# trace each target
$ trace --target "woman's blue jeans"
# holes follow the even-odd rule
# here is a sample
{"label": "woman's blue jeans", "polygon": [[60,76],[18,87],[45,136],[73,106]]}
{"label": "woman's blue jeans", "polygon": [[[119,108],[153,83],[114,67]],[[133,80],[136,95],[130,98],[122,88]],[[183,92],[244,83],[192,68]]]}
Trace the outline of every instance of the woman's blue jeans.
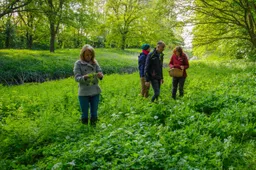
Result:
{"label": "woman's blue jeans", "polygon": [[81,111],[82,109],[82,114],[81,118],[83,119],[84,118],[88,118],[89,106],[90,108],[91,119],[92,118],[97,118],[97,113],[99,101],[99,96],[101,95],[97,94],[99,95],[89,96],[79,96],[79,100]]}

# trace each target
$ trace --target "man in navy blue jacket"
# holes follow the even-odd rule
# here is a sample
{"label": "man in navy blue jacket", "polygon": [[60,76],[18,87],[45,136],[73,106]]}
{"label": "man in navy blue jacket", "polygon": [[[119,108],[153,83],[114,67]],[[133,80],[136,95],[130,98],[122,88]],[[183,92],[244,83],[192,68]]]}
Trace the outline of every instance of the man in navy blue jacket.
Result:
{"label": "man in navy blue jacket", "polygon": [[148,97],[149,86],[146,86],[145,83],[144,69],[145,67],[147,56],[149,54],[150,50],[150,45],[148,44],[144,44],[142,47],[142,54],[141,52],[138,58],[139,70],[141,82],[141,95],[146,98]]}
{"label": "man in navy blue jacket", "polygon": [[165,47],[165,43],[161,41],[160,40],[157,44],[157,46],[154,50],[153,52],[149,53],[147,59],[146,58],[145,73],[145,77],[146,81],[145,84],[148,88],[150,85],[150,81],[154,91],[154,95],[151,100],[153,102],[158,99],[158,97],[160,94],[160,89],[161,83],[162,85],[164,81],[163,78],[163,70],[162,72],[163,64],[163,58],[164,54],[161,52],[163,52]]}

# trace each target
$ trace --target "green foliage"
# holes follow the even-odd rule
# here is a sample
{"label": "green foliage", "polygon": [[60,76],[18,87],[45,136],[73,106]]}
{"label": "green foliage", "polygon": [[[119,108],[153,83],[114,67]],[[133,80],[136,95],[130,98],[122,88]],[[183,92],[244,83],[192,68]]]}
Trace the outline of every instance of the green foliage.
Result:
{"label": "green foliage", "polygon": [[256,5],[255,1],[247,0],[242,1],[234,0],[227,1],[223,2],[222,0],[210,1],[199,0],[195,0],[193,5],[185,7],[189,10],[194,12],[188,13],[194,13],[190,17],[190,22],[196,25],[193,30],[193,48],[195,55],[202,56],[206,56],[210,54],[215,55],[222,56],[230,56],[237,59],[246,58],[250,59],[255,60],[254,52],[256,47],[256,33],[254,29],[256,25],[255,21],[256,17],[256,8],[251,7]]}
{"label": "green foliage", "polygon": [[[78,48],[87,42],[95,47],[131,48],[140,47],[143,43],[156,44],[157,41],[161,40],[165,41],[168,45],[182,44],[182,39],[179,32],[173,27],[177,26],[176,17],[174,13],[174,0],[169,0],[165,1],[159,0],[142,1],[130,0],[110,1],[94,0],[87,1],[75,0],[52,0],[46,1],[41,0],[37,1],[32,1],[21,10],[14,15],[4,16],[0,18],[0,23],[4,23],[1,27],[1,32],[10,31],[10,34],[0,34],[0,48],[37,49],[45,50],[50,48],[52,52],[56,49],[71,48]],[[9,39],[9,44],[4,40]],[[12,28],[8,27],[12,24]]]}
{"label": "green foliage", "polygon": [[[68,50],[58,50],[53,54],[47,51],[16,50],[0,50],[1,57],[0,64],[0,83],[7,84],[21,84],[27,82],[43,82],[47,80],[51,80],[69,77],[73,75],[73,68],[75,61],[79,59],[79,55],[80,49],[72,49]],[[141,51],[139,50],[124,51],[112,49],[96,49],[96,58],[103,69],[105,74],[118,73],[131,73],[137,70],[137,57]]]}
{"label": "green foliage", "polygon": [[178,44],[182,44],[183,40],[180,35],[181,35],[180,29],[175,29],[176,26],[182,26],[176,20],[176,16],[174,12],[174,1],[172,0],[165,1],[157,0],[139,2],[135,0],[131,1],[125,0],[120,1],[116,1],[112,0],[107,2],[106,6],[107,16],[107,20],[105,24],[108,33],[106,37],[106,44],[111,47],[119,47],[123,49],[127,47],[138,47],[145,43],[155,45],[157,41],[161,40],[172,47]]}
{"label": "green foliage", "polygon": [[247,58],[255,62],[256,60],[256,49],[249,49],[248,51],[250,52],[246,53],[246,58]]}
{"label": "green foliage", "polygon": [[[0,64],[0,83],[7,85],[16,84],[22,84],[28,82],[41,82],[69,77],[73,75],[73,70],[74,62],[79,59],[79,55],[80,49],[70,49],[66,50],[58,50],[53,54],[46,51],[19,50],[0,50],[1,57]],[[120,73],[131,73],[137,71],[138,65],[138,56],[141,50],[137,49],[122,50],[116,49],[104,49],[100,48],[96,50],[96,58],[103,69],[105,74]],[[166,53],[165,62],[166,67],[169,61],[170,51],[167,51]]]}
{"label": "green foliage", "polygon": [[[150,103],[150,98],[145,99],[138,96],[140,89],[139,73],[121,75],[117,74],[108,75],[99,83],[102,89],[101,100],[98,113],[100,120],[96,128],[86,127],[79,122],[80,113],[77,96],[77,83],[71,78],[39,84],[26,84],[21,86],[9,87],[0,86],[0,164],[2,169],[253,169],[256,165],[256,145],[255,141],[256,133],[255,128],[256,112],[255,83],[256,70],[255,63],[238,60],[212,62],[202,61],[191,62],[185,86],[185,96],[175,101],[171,99],[171,79],[168,75],[167,69],[163,69],[165,82],[162,86],[160,100],[156,103]],[[153,96],[151,87],[149,96]]]}

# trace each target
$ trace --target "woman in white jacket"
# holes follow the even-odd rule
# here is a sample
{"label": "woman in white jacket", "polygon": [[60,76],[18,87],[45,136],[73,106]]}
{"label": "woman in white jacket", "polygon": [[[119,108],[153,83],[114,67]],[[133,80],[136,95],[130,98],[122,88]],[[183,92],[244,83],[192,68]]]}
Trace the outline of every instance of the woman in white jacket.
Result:
{"label": "woman in white jacket", "polygon": [[99,96],[101,92],[101,90],[98,84],[98,79],[102,80],[103,76],[102,70],[101,69],[99,65],[95,59],[95,52],[92,46],[88,45],[86,45],[81,49],[80,56],[80,60],[77,60],[74,65],[74,70],[75,82],[79,82],[79,86],[78,95],[80,105],[82,112],[81,120],[83,124],[88,124],[88,116],[89,106],[90,108],[90,113],[91,115],[90,120],[90,124],[95,126],[98,118],[97,113],[99,101]]}

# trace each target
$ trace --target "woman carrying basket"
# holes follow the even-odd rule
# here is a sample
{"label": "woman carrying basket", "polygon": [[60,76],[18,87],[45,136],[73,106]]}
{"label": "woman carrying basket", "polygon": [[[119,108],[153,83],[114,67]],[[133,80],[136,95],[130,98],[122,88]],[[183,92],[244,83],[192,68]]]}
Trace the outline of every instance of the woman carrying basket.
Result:
{"label": "woman carrying basket", "polygon": [[187,76],[186,69],[190,68],[189,67],[189,64],[188,59],[186,55],[183,51],[181,47],[177,46],[173,51],[173,54],[170,60],[169,67],[170,65],[170,69],[174,69],[173,68],[182,70],[183,72],[182,76],[180,77],[175,77],[174,75],[172,82],[172,98],[175,99],[176,99],[176,95],[178,84],[179,86],[179,93],[181,98],[184,94],[184,86],[185,80]]}

